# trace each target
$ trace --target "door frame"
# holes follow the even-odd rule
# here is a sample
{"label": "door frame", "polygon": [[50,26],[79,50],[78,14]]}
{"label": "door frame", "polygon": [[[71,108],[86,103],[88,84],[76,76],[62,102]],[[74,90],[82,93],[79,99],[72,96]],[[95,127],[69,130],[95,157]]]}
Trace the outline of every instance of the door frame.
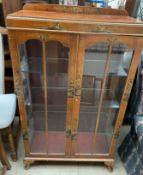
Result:
{"label": "door frame", "polygon": [[[38,31],[14,30],[10,29],[12,30],[9,30],[9,41],[12,59],[12,63],[14,78],[15,93],[16,93],[18,100],[18,104],[20,113],[20,117],[22,129],[23,138],[24,142],[25,153],[25,157],[34,157],[32,156],[41,157],[70,157],[71,153],[71,141],[70,137],[66,137],[65,155],[54,154],[52,155],[44,154],[44,155],[39,153],[35,154],[36,153],[32,154],[30,151],[30,144],[27,119],[25,104],[24,101],[24,92],[22,78],[20,61],[20,57],[19,53],[18,46],[19,45],[31,39],[38,40],[42,42],[43,56],[44,64],[46,59],[45,44],[46,42],[54,40],[61,42],[62,44],[70,49],[68,72],[68,90],[67,95],[68,93],[67,104],[66,125],[66,132],[72,128],[71,122],[72,118],[73,111],[74,95],[75,77],[76,75],[76,61],[78,45],[78,39],[76,34],[56,33],[50,31],[42,32]],[[44,71],[44,79],[46,82],[46,67],[47,66],[43,67]],[[71,96],[70,97],[71,90],[71,84],[73,87],[72,86],[73,95]],[[47,105],[48,104],[46,100],[45,101],[45,105]],[[46,88],[46,83],[44,83],[44,87]],[[46,97],[46,93],[45,91],[45,95]],[[48,129],[47,127],[46,132]]]}
{"label": "door frame", "polygon": [[[85,34],[81,34],[79,37],[78,55],[77,57],[76,78],[76,86],[78,87],[79,93],[78,91],[78,96],[75,95],[74,104],[74,112],[72,120],[72,133],[78,134],[78,126],[79,120],[80,106],[81,94],[82,84],[82,80],[84,64],[84,59],[85,49],[89,47],[98,43],[105,42],[103,43],[107,42],[109,45],[109,49],[111,45],[112,49],[112,45],[118,43],[122,43],[127,45],[129,49],[131,49],[135,50],[131,63],[128,74],[126,82],[124,86],[124,90],[122,95],[122,99],[120,105],[119,112],[118,110],[117,118],[114,129],[113,130],[113,134],[110,147],[109,148],[109,153],[107,154],[96,154],[91,155],[79,154],[76,155],[76,136],[72,141],[72,147],[71,149],[72,153],[72,157],[82,158],[83,157],[98,159],[99,158],[113,158],[115,152],[117,140],[119,134],[119,130],[122,124],[125,113],[127,106],[131,90],[139,61],[141,54],[141,47],[143,46],[143,42],[139,37],[125,36],[120,36],[111,34],[107,35],[93,34],[94,35]],[[123,100],[128,92],[128,99],[126,99],[126,101]],[[111,55],[111,53],[108,54]]]}

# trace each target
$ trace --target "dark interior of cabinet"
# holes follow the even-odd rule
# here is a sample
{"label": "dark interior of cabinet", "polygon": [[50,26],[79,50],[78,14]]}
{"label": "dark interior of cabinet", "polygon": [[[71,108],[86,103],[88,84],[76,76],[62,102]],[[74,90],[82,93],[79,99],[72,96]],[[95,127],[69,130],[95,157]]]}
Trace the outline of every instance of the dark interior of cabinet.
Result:
{"label": "dark interior of cabinet", "polygon": [[3,11],[3,7],[1,2],[0,5],[0,26],[5,26],[4,16]]}

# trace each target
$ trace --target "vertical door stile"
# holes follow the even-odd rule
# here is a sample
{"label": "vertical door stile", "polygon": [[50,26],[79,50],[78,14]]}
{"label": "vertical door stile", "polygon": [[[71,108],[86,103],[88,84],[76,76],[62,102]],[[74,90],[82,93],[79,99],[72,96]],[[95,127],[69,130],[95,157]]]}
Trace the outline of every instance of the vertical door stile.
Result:
{"label": "vertical door stile", "polygon": [[106,61],[105,66],[104,73],[104,77],[102,85],[101,89],[102,87],[100,95],[98,108],[97,115],[95,130],[94,140],[93,142],[93,146],[95,146],[96,142],[96,134],[98,131],[100,119],[100,117],[102,110],[103,101],[105,90],[106,82],[107,84],[108,75],[110,64],[111,59],[112,45],[113,44],[109,43],[109,50]]}
{"label": "vertical door stile", "polygon": [[18,105],[20,114],[20,118],[22,122],[22,125],[21,123],[23,138],[24,142],[25,156],[28,156],[30,153],[30,149],[28,145],[30,145],[29,140],[29,136],[27,122],[25,105],[24,100],[24,94],[22,80],[22,76],[20,70],[21,67],[19,58],[18,49],[18,44],[14,41],[14,37],[13,37],[12,33],[9,32],[9,40],[11,53],[11,57],[15,59],[12,59],[12,65],[14,77],[14,86],[15,92],[17,96],[18,101]]}
{"label": "vertical door stile", "polygon": [[75,58],[73,59],[74,63],[73,66],[74,64],[74,75],[75,89],[75,93],[73,101],[73,110],[72,114],[71,127],[72,132],[71,139],[71,156],[74,156],[75,152],[75,145],[77,132],[78,126],[78,118],[79,114],[76,113],[77,109],[78,109],[77,104],[78,103],[80,103],[79,97],[76,96],[76,84],[78,79],[77,74],[77,70],[81,68],[80,67],[78,63],[79,59],[78,61],[79,45],[79,39],[80,35],[77,35],[75,44],[73,48],[73,52],[75,53],[74,56]]}
{"label": "vertical door stile", "polygon": [[43,58],[42,56],[43,60],[43,70],[44,84],[44,94],[45,108],[45,129],[46,143],[47,153],[48,151],[48,103],[47,88],[47,71],[46,56],[46,42],[44,41],[42,42],[42,46]]}
{"label": "vertical door stile", "polygon": [[66,123],[66,139],[65,154],[66,157],[69,157],[71,153],[70,154],[71,150],[71,142],[70,138],[71,130],[72,112],[73,108],[73,96],[72,98],[73,94],[74,90],[73,91],[74,87],[74,81],[72,76],[75,74],[72,74],[73,57],[73,53],[71,47],[70,49],[70,57],[68,65],[68,90],[67,94],[68,92],[67,107]]}
{"label": "vertical door stile", "polygon": [[[76,68],[75,85],[76,87],[77,86],[77,82],[79,87],[80,92],[81,93],[77,95],[76,92],[76,88],[75,86],[75,92],[74,105],[74,109],[72,119],[72,127],[73,125],[72,130],[72,153],[71,151],[72,156],[74,156],[76,152],[76,146],[78,131],[79,116],[80,112],[80,104],[81,94],[82,82],[82,78],[84,66],[84,46],[80,43],[85,43],[81,41],[82,39],[83,38],[79,35],[78,34],[77,41],[77,46],[76,63]],[[84,39],[84,36],[83,37]]]}
{"label": "vertical door stile", "polygon": [[74,103],[75,97],[75,91],[76,71],[77,56],[78,50],[78,38],[77,34],[74,38],[74,40],[72,36],[71,37],[72,48],[71,46],[70,50],[70,60],[69,65],[68,82],[69,80],[68,86],[70,87],[68,87],[69,89],[72,84],[73,88],[73,97],[68,97],[68,102],[67,119],[67,125],[66,123],[67,127],[66,126],[67,130],[68,133],[68,129],[70,132],[70,137],[67,137],[66,142],[67,142],[66,147],[66,155],[71,156],[75,155],[74,154],[73,152],[74,148],[73,145],[72,134],[74,133],[75,129],[75,122],[76,122],[74,117],[75,117],[74,109],[75,109]]}

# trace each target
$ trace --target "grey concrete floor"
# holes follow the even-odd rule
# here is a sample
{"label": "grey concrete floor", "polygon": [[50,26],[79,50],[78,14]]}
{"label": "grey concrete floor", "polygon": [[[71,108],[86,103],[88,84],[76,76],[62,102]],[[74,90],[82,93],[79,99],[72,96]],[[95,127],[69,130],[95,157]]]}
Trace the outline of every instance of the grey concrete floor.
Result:
{"label": "grey concrete floor", "polygon": [[[37,163],[32,165],[29,170],[25,170],[23,166],[23,161],[24,153],[22,139],[20,141],[18,153],[18,161],[16,162],[12,162],[10,156],[9,159],[12,166],[12,169],[6,172],[6,175],[127,175],[127,174],[119,157],[117,153],[116,152],[115,159],[114,169],[112,173],[108,171],[106,167],[102,164],[84,163],[85,164],[79,163],[70,164],[58,163],[50,163],[46,162],[42,163]],[[122,127],[118,143],[118,146],[122,141],[129,129],[128,127]]]}

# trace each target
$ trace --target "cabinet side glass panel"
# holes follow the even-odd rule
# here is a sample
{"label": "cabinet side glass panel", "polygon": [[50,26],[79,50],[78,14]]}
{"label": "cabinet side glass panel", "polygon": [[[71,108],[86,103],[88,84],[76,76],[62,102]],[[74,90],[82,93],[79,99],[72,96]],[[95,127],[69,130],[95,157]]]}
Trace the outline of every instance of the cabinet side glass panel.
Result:
{"label": "cabinet side glass panel", "polygon": [[47,115],[48,127],[47,125],[48,131],[48,154],[65,154],[66,140],[66,127],[67,107],[67,102],[68,96],[67,98],[68,86],[68,75],[69,55],[69,48],[66,47],[61,43],[57,41],[50,41],[46,43],[46,49],[47,79],[47,107],[48,105],[47,111]]}
{"label": "cabinet side glass panel", "polygon": [[[82,88],[80,107],[80,114],[79,118],[78,131],[76,145],[76,154],[89,154],[93,155],[100,154],[108,154],[112,137],[112,134],[116,120],[117,115],[120,107],[120,103],[125,84],[133,52],[133,50],[129,50],[124,44],[116,44],[112,47],[112,51],[110,55],[108,55],[109,49],[108,45],[105,43],[99,43],[85,50],[84,71],[83,73]],[[104,72],[106,68],[106,73]]]}
{"label": "cabinet side glass panel", "polygon": [[32,39],[34,40],[29,40],[19,46],[20,52],[20,56],[21,68],[23,83],[25,104],[27,116],[27,121],[29,136],[30,148],[30,152],[34,154],[46,154],[47,152],[46,142],[45,129],[45,109],[44,92],[44,88],[43,83],[44,85],[43,72],[43,65],[42,56],[43,58],[42,49],[42,44],[40,41],[36,40]]}

